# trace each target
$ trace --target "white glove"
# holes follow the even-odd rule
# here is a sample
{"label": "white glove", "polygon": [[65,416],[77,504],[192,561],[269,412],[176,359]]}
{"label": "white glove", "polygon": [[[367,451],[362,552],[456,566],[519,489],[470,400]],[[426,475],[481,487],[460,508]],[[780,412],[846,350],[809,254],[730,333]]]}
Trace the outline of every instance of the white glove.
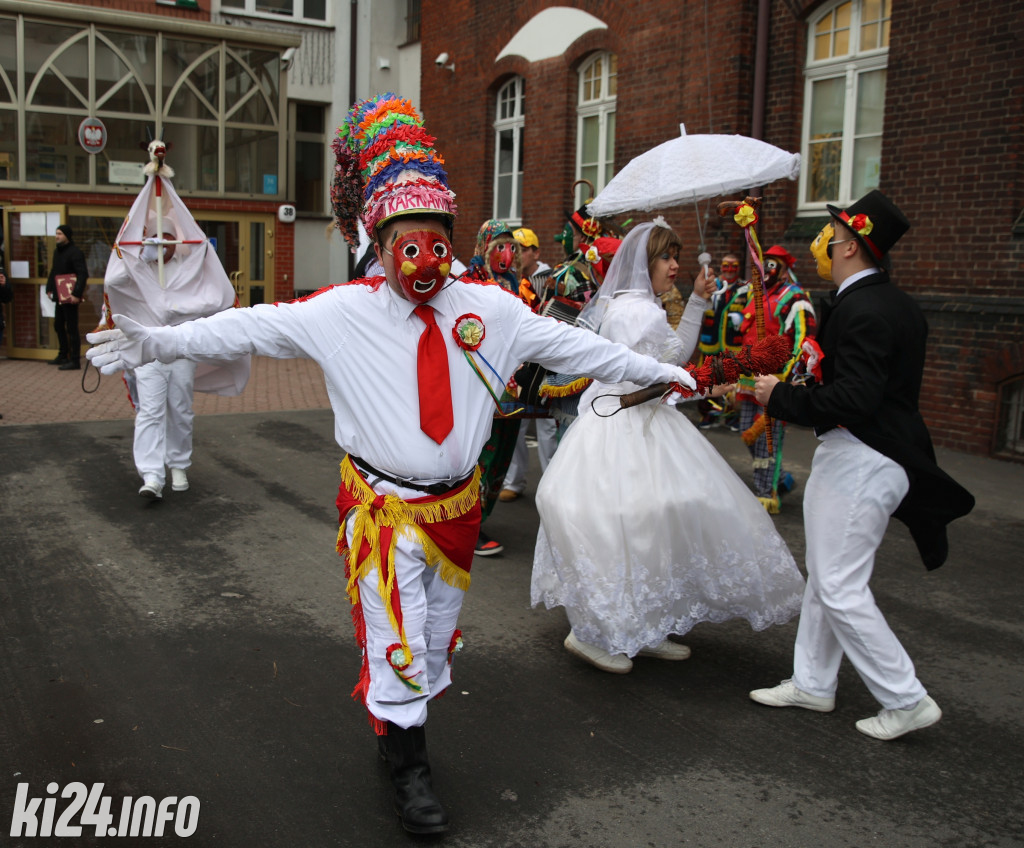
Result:
{"label": "white glove", "polygon": [[87,341],[96,346],[88,350],[86,354],[89,361],[104,375],[110,375],[122,370],[131,370],[154,360],[169,362],[176,358],[176,346],[169,332],[171,328],[152,328],[144,326],[126,316],[118,314],[113,316],[117,329],[86,334]]}
{"label": "white glove", "polygon": [[690,373],[680,366],[664,365],[665,373],[662,381],[669,382],[675,382],[693,391],[696,391],[696,382]]}

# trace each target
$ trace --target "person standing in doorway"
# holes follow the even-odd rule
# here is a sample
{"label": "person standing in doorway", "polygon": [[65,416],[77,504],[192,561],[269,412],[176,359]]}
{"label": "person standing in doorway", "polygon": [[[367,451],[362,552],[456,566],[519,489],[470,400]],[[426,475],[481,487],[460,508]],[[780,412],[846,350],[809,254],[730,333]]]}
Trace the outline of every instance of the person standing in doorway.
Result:
{"label": "person standing in doorway", "polygon": [[[60,370],[80,370],[79,306],[83,299],[88,280],[88,272],[84,253],[74,244],[72,227],[62,223],[55,230],[56,245],[46,286],[46,292],[55,305],[54,327],[59,345],[59,353],[50,363],[58,366]],[[58,296],[56,277],[73,273],[76,278],[69,302],[61,303]]]}

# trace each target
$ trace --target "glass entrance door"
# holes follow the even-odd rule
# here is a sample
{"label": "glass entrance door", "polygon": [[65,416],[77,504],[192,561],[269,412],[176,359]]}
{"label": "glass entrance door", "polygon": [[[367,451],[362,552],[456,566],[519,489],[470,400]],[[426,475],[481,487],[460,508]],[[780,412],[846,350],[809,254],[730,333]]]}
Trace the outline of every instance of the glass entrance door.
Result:
{"label": "glass entrance door", "polygon": [[84,335],[97,327],[102,307],[104,273],[114,238],[123,219],[123,213],[106,208],[86,207],[70,207],[55,205],[7,206],[3,210],[4,270],[14,289],[14,301],[8,306],[5,345],[7,355],[13,358],[36,359],[52,358],[59,346],[53,324],[53,304],[44,293],[56,246],[55,233],[58,224],[71,226],[74,243],[84,252],[90,281],[78,311],[80,341],[85,345]]}
{"label": "glass entrance door", "polygon": [[223,216],[219,213],[202,212],[202,218],[197,217],[197,223],[212,242],[234,288],[240,305],[247,306],[273,302],[274,260],[274,230],[276,219],[269,215]]}
{"label": "glass entrance door", "polygon": [[[85,254],[90,283],[79,311],[79,327],[82,345],[86,346],[85,335],[98,325],[103,305],[103,279],[112,247],[127,210],[107,207],[53,205],[12,206],[3,208],[4,270],[14,287],[14,302],[5,306],[7,320],[3,340],[7,355],[13,358],[34,359],[53,358],[59,346],[53,324],[52,306],[44,292],[56,244],[54,234],[58,224],[66,223],[72,227],[74,242]],[[271,215],[238,215],[204,212],[197,222],[214,245],[242,306],[273,302],[275,217]]]}

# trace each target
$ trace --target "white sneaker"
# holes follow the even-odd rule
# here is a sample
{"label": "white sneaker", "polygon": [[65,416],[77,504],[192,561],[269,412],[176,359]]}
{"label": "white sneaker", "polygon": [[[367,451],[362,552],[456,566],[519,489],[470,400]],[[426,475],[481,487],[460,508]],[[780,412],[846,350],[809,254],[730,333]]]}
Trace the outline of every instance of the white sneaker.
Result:
{"label": "white sneaker", "polygon": [[612,654],[595,646],[581,642],[571,630],[564,642],[564,646],[569,652],[600,669],[612,673],[624,674],[630,672],[633,664],[629,657],[624,654]]}
{"label": "white sneaker", "polygon": [[787,707],[794,706],[820,712],[831,712],[835,706],[834,698],[828,698],[815,696],[796,687],[791,679],[783,681],[776,687],[754,690],[749,693],[749,697],[756,702],[773,707]]}
{"label": "white sneaker", "polygon": [[861,732],[876,739],[889,740],[897,738],[910,732],[928,727],[938,722],[942,716],[942,711],[930,696],[925,696],[913,709],[883,709],[875,716],[855,722],[856,728]]}
{"label": "white sneaker", "polygon": [[170,468],[171,475],[172,491],[185,491],[189,489],[189,483],[185,469],[179,468]]}
{"label": "white sneaker", "polygon": [[139,490],[139,495],[148,499],[158,499],[162,498],[162,486],[156,477],[145,477],[143,486]]}
{"label": "white sneaker", "polygon": [[691,655],[691,650],[688,646],[673,642],[667,639],[656,645],[639,650],[639,656],[650,657],[666,660],[675,661],[687,660]]}

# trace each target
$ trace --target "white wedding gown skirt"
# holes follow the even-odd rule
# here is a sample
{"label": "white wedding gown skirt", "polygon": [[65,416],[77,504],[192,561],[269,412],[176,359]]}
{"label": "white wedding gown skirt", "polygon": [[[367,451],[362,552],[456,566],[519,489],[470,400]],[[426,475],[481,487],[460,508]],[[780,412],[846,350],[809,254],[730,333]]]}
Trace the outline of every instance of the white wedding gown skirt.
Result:
{"label": "white wedding gown skirt", "polygon": [[541,520],[535,554],[531,591],[532,605],[563,606],[577,638],[611,652],[632,656],[672,634],[683,634],[699,623],[745,618],[756,631],[788,621],[799,613],[805,583],[789,551],[760,502],[686,416],[670,405],[645,404],[602,419],[587,404],[555,454],[540,482],[536,498]]}

